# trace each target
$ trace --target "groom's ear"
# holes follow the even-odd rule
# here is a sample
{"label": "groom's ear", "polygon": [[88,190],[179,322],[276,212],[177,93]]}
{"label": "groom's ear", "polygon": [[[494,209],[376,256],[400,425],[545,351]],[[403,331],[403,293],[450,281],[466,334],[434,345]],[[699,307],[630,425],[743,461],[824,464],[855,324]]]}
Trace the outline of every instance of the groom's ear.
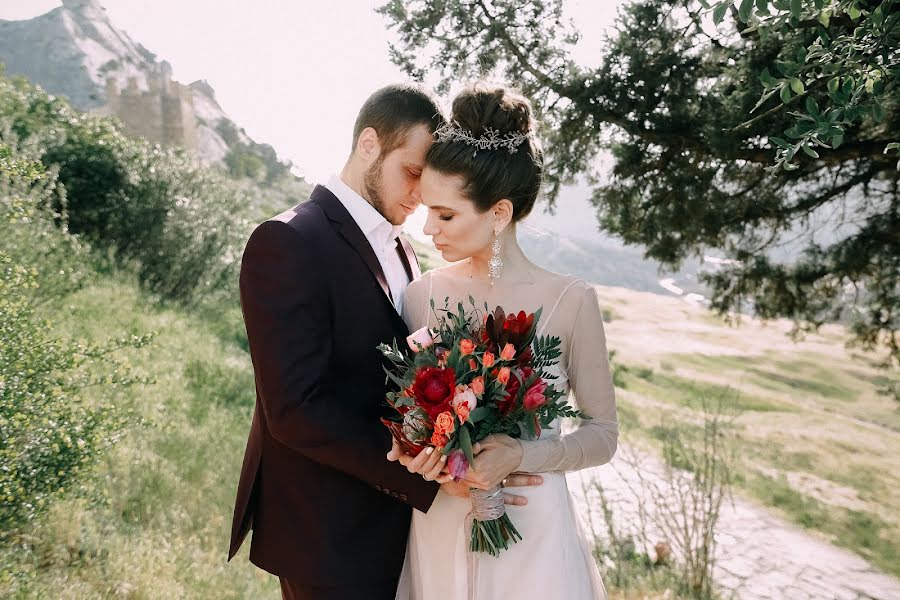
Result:
{"label": "groom's ear", "polygon": [[359,156],[368,162],[373,162],[380,156],[381,147],[377,132],[373,127],[366,127],[361,131],[357,141],[356,151]]}

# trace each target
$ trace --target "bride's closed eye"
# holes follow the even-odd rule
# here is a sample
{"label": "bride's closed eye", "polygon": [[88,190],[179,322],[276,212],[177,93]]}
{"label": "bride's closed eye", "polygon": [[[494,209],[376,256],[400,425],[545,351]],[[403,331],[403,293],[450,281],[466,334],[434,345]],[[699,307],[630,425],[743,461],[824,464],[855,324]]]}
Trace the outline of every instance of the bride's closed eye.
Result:
{"label": "bride's closed eye", "polygon": [[439,219],[443,221],[450,221],[453,217],[453,215],[442,215],[438,217],[440,218]]}

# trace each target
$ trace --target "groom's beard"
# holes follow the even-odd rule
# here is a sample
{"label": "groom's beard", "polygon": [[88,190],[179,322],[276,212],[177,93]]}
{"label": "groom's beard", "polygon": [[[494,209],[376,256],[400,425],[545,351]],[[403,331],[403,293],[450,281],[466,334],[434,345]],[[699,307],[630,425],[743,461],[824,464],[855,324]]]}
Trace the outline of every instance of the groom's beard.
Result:
{"label": "groom's beard", "polygon": [[383,164],[383,157],[379,157],[373,165],[364,172],[364,191],[366,195],[366,200],[383,216],[390,221],[385,211],[385,205],[382,192],[383,186],[382,168]]}

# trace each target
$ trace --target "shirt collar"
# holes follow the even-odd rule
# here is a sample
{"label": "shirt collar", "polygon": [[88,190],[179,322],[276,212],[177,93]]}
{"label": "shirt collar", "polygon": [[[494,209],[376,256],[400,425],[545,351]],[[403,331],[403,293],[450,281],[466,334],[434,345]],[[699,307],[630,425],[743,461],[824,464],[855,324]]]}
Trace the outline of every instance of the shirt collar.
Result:
{"label": "shirt collar", "polygon": [[325,186],[338,198],[365,235],[384,248],[389,248],[396,244],[396,239],[402,231],[402,226],[392,226],[374,207],[351,188],[336,175],[332,175]]}

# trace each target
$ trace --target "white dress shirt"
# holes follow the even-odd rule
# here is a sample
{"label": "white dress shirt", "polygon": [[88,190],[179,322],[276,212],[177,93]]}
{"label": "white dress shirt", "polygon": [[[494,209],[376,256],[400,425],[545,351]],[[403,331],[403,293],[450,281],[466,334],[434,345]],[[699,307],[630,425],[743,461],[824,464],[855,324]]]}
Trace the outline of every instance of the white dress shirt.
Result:
{"label": "white dress shirt", "polygon": [[402,226],[393,226],[370,204],[336,175],[333,175],[325,185],[343,204],[368,240],[382,268],[390,290],[394,306],[399,314],[402,310],[402,305],[405,289],[410,282],[397,249],[397,239],[402,230]]}

